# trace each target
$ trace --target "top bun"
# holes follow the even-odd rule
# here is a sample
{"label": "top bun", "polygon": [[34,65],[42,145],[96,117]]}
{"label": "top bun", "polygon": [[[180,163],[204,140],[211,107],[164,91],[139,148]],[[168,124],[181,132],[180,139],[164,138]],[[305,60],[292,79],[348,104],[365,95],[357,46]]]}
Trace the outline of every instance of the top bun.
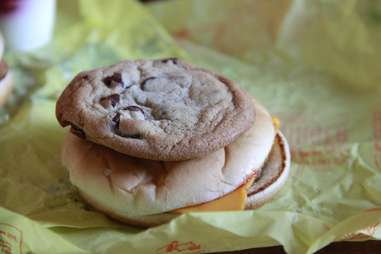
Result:
{"label": "top bun", "polygon": [[117,216],[128,218],[157,214],[214,200],[233,191],[243,184],[251,176],[256,175],[263,165],[272,147],[275,136],[275,131],[271,117],[263,107],[256,103],[256,119],[255,124],[235,141],[224,148],[206,155],[202,158],[178,162],[164,162],[139,159],[124,155],[107,148],[79,138],[72,134],[66,136],[63,148],[63,162],[69,172],[71,181],[88,200],[92,200],[101,210],[112,211]]}
{"label": "top bun", "polygon": [[168,161],[178,161],[202,157],[231,143],[235,140],[253,124],[255,112],[250,96],[243,92],[234,82],[212,72],[192,66],[176,59],[163,59],[159,60],[148,60],[126,61],[110,66],[80,73],[66,88],[57,102],[56,113],[58,120],[62,126],[71,126],[72,132],[91,141],[108,147],[121,153],[135,157],[146,159]]}

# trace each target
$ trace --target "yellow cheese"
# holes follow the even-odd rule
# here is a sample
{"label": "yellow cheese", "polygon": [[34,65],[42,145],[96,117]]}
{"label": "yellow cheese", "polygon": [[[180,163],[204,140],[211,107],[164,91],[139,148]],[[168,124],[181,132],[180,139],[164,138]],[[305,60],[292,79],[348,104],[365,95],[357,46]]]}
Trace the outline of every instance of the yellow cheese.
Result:
{"label": "yellow cheese", "polygon": [[229,211],[244,210],[247,198],[247,190],[253,183],[255,179],[255,175],[250,177],[246,183],[234,191],[216,200],[198,205],[177,209],[172,212],[179,213],[197,212],[216,211]]}
{"label": "yellow cheese", "polygon": [[273,116],[272,119],[273,124],[276,130],[279,130],[281,126],[281,122],[280,122],[279,118]]}

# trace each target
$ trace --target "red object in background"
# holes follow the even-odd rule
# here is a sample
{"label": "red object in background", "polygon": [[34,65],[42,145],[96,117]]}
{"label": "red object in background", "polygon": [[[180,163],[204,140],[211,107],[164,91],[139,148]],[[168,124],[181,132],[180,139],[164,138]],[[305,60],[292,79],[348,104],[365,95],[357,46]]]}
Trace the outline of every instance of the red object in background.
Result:
{"label": "red object in background", "polygon": [[7,14],[11,13],[16,10],[23,0],[0,0],[0,15]]}

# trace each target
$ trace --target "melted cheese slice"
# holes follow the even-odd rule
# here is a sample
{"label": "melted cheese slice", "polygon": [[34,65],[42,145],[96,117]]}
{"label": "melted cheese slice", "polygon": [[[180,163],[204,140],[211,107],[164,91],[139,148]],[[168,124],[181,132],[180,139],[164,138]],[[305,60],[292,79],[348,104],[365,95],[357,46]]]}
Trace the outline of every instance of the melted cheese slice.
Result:
{"label": "melted cheese slice", "polygon": [[281,122],[280,122],[279,118],[278,118],[274,116],[273,115],[272,120],[273,124],[275,128],[277,131],[279,130],[281,126]]}
{"label": "melted cheese slice", "polygon": [[240,187],[234,191],[216,200],[198,205],[177,209],[171,212],[178,213],[201,212],[214,211],[231,211],[244,210],[246,204],[247,196],[247,191],[254,181],[256,177],[254,175],[249,178],[247,182]]}

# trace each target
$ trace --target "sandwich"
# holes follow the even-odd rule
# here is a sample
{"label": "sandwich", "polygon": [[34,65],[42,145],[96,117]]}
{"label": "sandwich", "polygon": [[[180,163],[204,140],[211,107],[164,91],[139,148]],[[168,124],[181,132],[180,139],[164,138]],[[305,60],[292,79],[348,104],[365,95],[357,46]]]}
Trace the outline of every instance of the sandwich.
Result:
{"label": "sandwich", "polygon": [[62,151],[62,161],[69,174],[70,181],[78,190],[83,199],[95,208],[113,218],[128,224],[147,227],[163,224],[184,213],[197,212],[237,211],[256,208],[272,199],[285,183],[290,171],[290,153],[287,141],[279,128],[279,124],[259,102],[245,92],[234,82],[214,72],[191,65],[175,58],[163,59],[126,61],[113,65],[79,73],[63,91],[56,104],[56,117],[61,126],[69,128],[64,140]]}

